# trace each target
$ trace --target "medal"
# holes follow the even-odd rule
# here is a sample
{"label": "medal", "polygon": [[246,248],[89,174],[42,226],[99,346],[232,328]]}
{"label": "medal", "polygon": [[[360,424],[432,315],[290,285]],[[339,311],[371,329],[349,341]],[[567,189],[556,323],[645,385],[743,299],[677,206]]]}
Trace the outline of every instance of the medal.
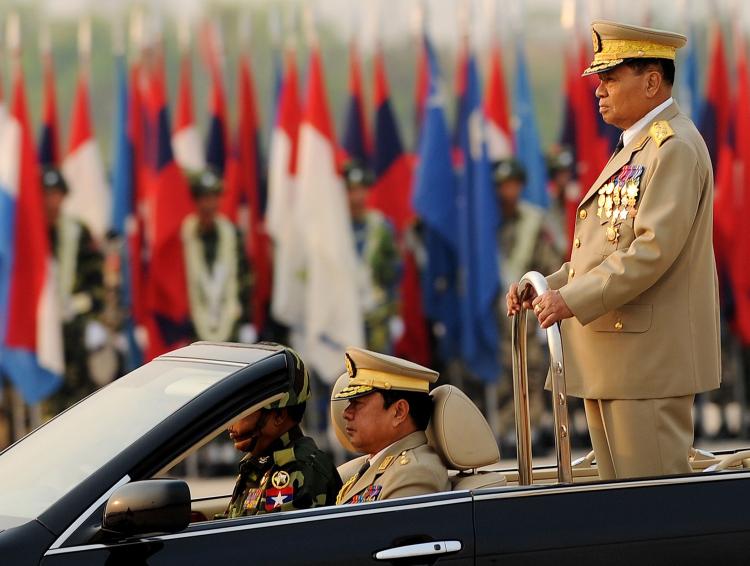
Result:
{"label": "medal", "polygon": [[599,197],[598,198],[598,205],[600,208],[603,207],[606,200],[606,199],[605,195],[600,193]]}
{"label": "medal", "polygon": [[606,232],[607,240],[611,242],[615,241],[617,237],[617,229],[612,226],[608,226]]}
{"label": "medal", "polygon": [[278,470],[272,475],[271,481],[273,486],[278,489],[282,489],[286,487],[289,483],[290,479],[289,473],[284,470]]}

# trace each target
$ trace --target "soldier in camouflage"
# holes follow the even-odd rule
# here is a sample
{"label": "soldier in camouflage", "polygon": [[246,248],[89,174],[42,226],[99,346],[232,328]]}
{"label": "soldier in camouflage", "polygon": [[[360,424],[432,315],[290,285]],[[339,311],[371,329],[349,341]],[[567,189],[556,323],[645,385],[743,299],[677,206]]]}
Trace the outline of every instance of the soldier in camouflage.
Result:
{"label": "soldier in camouflage", "polygon": [[379,212],[367,208],[366,204],[368,192],[372,182],[373,174],[355,159],[346,164],[344,172],[358,262],[354,274],[356,278],[364,313],[367,349],[384,353],[391,353],[393,348],[393,323],[398,312],[397,294],[396,290],[400,276],[400,261],[393,228],[386,218]]}
{"label": "soldier in camouflage", "polygon": [[238,478],[226,513],[216,518],[229,518],[273,512],[308,508],[334,504],[342,482],[330,456],[316,447],[315,441],[304,435],[299,424],[302,419],[307,401],[310,397],[309,375],[301,359],[293,351],[288,350],[296,368],[287,394],[279,400],[272,403],[232,424],[228,430],[236,449],[248,453],[240,462]]}
{"label": "soldier in camouflage", "polygon": [[79,220],[63,212],[63,203],[68,191],[67,184],[59,169],[49,166],[42,169],[41,184],[44,190],[44,205],[51,249],[56,265],[56,282],[62,318],[65,362],[65,372],[62,387],[46,402],[46,410],[53,415],[59,413],[97,389],[89,370],[89,354],[105,345],[108,333],[100,320],[104,305],[103,256],[89,229]]}

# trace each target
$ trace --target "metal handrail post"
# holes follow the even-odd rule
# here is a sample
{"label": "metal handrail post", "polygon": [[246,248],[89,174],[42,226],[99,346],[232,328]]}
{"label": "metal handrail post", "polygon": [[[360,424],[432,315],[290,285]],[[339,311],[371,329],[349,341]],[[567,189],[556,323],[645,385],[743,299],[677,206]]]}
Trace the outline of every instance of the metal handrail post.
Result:
{"label": "metal handrail post", "polygon": [[[512,334],[514,394],[514,405],[516,413],[516,424],[519,485],[530,485],[532,481],[532,465],[527,363],[527,310],[522,306],[521,311],[513,317]],[[572,471],[567,402],[562,342],[559,324],[555,324],[546,330],[550,357],[550,373],[552,388],[558,479],[560,483],[572,483]],[[530,285],[538,296],[549,290],[546,280],[538,271],[527,272],[521,279],[518,288],[519,296],[523,296]]]}

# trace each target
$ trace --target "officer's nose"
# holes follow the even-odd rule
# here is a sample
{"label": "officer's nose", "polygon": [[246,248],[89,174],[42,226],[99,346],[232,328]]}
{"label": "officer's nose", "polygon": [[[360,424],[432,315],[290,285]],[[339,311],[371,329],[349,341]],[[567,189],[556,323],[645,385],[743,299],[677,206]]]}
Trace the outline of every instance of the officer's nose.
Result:
{"label": "officer's nose", "polygon": [[607,94],[603,81],[600,81],[596,88],[595,93],[596,97],[600,98],[604,98]]}
{"label": "officer's nose", "polygon": [[353,420],[354,414],[353,415],[352,405],[348,404],[346,408],[344,409],[342,417],[347,421],[349,421]]}

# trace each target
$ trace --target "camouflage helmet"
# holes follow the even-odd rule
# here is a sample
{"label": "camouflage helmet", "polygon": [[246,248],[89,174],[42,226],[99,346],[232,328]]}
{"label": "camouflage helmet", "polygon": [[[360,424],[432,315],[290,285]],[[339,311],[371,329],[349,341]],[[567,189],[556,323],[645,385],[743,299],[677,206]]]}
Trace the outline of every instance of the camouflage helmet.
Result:
{"label": "camouflage helmet", "polygon": [[519,181],[522,183],[526,183],[526,171],[522,164],[518,159],[512,158],[509,158],[496,162],[493,167],[493,180],[496,186],[508,181],[513,180]]}
{"label": "camouflage helmet", "polygon": [[295,351],[290,348],[286,348],[287,359],[289,364],[292,366],[292,370],[289,381],[289,388],[281,398],[266,405],[263,408],[268,410],[277,409],[303,404],[310,398],[310,380],[308,371],[299,355]]}
{"label": "camouflage helmet", "polygon": [[356,159],[351,159],[343,165],[343,175],[347,188],[355,186],[371,187],[374,182],[374,173],[363,163]]}
{"label": "camouflage helmet", "polygon": [[216,194],[221,194],[223,190],[223,184],[219,172],[212,167],[208,167],[202,171],[187,171],[186,175],[193,198],[197,198],[202,196]]}
{"label": "camouflage helmet", "polygon": [[60,170],[53,166],[49,165],[42,166],[41,175],[41,185],[45,192],[55,191],[59,191],[66,195],[69,191],[67,184]]}

